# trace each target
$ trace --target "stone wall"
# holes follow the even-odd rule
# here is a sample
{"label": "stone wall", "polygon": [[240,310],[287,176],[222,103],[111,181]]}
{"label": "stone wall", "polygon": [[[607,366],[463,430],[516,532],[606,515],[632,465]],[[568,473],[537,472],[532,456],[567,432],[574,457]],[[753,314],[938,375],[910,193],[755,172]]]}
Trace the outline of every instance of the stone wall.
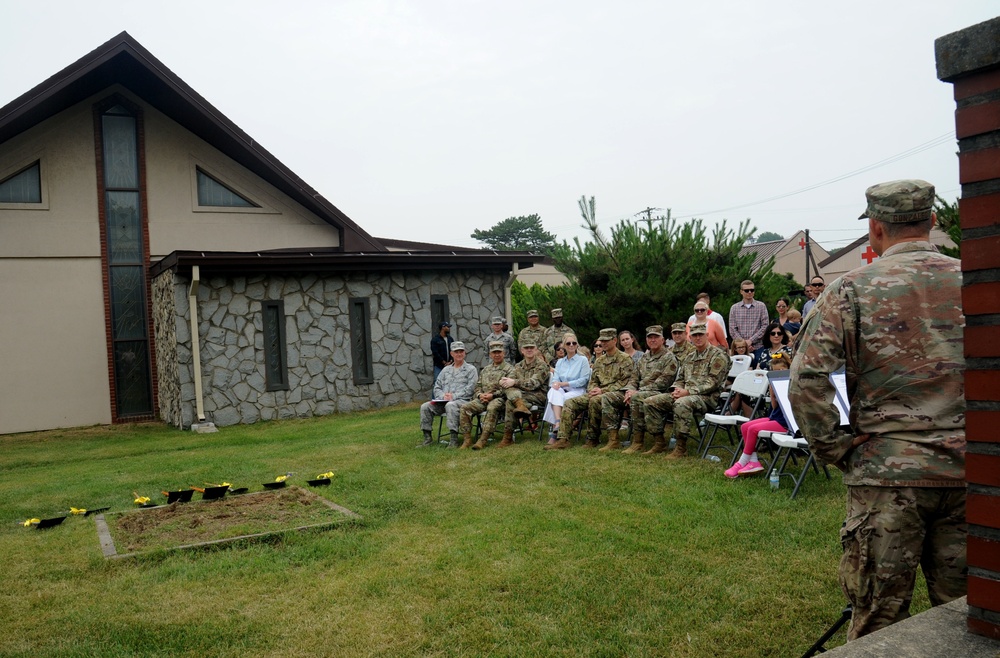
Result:
{"label": "stone wall", "polygon": [[[333,275],[262,275],[230,278],[212,277],[200,281],[198,307],[204,405],[207,420],[221,426],[281,418],[305,417],[381,407],[428,398],[433,374],[429,345],[432,335],[430,301],[432,295],[448,295],[453,337],[466,342],[471,363],[478,365],[486,359],[482,341],[491,316],[502,312],[505,272],[460,271],[337,274]],[[195,405],[187,297],[188,281],[169,272],[154,281],[157,357],[160,368],[160,408],[163,421],[187,428],[193,422]],[[280,300],[284,303],[289,390],[266,391],[261,301]],[[348,299],[369,298],[374,384],[354,385],[350,344]]]}

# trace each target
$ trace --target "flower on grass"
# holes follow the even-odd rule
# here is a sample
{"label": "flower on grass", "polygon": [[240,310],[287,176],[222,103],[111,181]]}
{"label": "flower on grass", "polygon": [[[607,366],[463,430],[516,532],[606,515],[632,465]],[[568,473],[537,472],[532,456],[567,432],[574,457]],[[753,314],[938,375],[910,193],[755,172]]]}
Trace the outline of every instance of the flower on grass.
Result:
{"label": "flower on grass", "polygon": [[23,522],[23,526],[28,527],[41,523],[39,518],[30,518]]}
{"label": "flower on grass", "polygon": [[332,471],[328,471],[328,472],[317,475],[317,479],[331,478],[335,475]]}
{"label": "flower on grass", "polygon": [[150,498],[146,496],[141,496],[135,491],[133,491],[134,499],[134,503],[137,505],[144,505],[150,502]]}
{"label": "flower on grass", "polygon": [[70,511],[72,515],[85,515],[87,511],[84,507],[79,509],[71,506]]}

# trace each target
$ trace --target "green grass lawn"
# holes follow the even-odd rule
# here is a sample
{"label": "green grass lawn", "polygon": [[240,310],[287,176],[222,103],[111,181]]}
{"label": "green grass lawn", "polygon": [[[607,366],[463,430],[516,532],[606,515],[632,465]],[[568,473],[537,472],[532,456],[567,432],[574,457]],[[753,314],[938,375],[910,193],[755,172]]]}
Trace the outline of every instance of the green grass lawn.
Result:
{"label": "green grass lawn", "polygon": [[[786,488],[775,494],[761,478],[727,481],[722,465],[696,459],[671,464],[662,459],[599,454],[578,448],[550,454],[534,441],[480,452],[414,448],[420,439],[416,409],[413,405],[384,411],[224,428],[216,434],[193,434],[157,425],[117,426],[0,437],[0,575],[1,656],[271,656],[341,655],[788,656],[801,654],[838,616],[844,601],[835,578],[845,492],[838,472],[831,481],[811,476],[794,502]],[[290,534],[261,543],[109,561],[102,557],[92,517],[70,517],[60,526],[43,532],[18,525],[27,518],[52,516],[74,507],[130,509],[133,490],[161,501],[160,491],[222,481],[259,490],[262,483],[290,470],[294,484],[329,470],[336,472],[331,487],[312,490],[364,516],[363,522],[328,530]],[[929,607],[920,581],[913,612]]]}

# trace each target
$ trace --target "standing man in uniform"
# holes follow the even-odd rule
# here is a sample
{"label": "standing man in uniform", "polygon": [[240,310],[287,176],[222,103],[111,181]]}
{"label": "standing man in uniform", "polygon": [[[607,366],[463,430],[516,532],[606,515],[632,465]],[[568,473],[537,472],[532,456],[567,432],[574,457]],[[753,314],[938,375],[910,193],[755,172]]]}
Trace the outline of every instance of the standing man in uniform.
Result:
{"label": "standing man in uniform", "polygon": [[526,314],[528,326],[523,328],[519,333],[517,341],[518,349],[523,348],[525,344],[530,343],[536,346],[542,356],[545,354],[545,337],[547,329],[540,325],[539,315],[537,310],[531,309]]}
{"label": "standing man in uniform", "polygon": [[755,290],[755,284],[750,280],[746,280],[741,283],[742,300],[731,307],[729,315],[729,327],[732,339],[741,338],[745,339],[753,351],[762,347],[764,334],[769,323],[768,311],[765,303],[754,300]]}
{"label": "standing man in uniform", "polygon": [[595,361],[587,388],[587,394],[573,398],[565,402],[560,422],[558,440],[554,444],[545,446],[546,451],[569,448],[569,438],[575,420],[585,409],[588,413],[587,448],[597,448],[604,419],[604,428],[608,430],[609,445],[621,447],[617,437],[624,391],[632,376],[635,367],[632,358],[617,348],[617,329],[605,328],[600,330],[599,339],[603,352]]}
{"label": "standing man in uniform", "polygon": [[553,324],[546,331],[544,346],[544,355],[547,361],[555,356],[554,346],[563,340],[564,335],[568,333],[576,334],[573,329],[563,323],[563,310],[560,308],[552,308],[551,315]]}
{"label": "standing man in uniform", "polygon": [[[959,261],[940,254],[930,242],[934,186],[922,180],[899,180],[872,186],[866,192],[870,244],[880,258],[833,281],[806,319],[792,367],[789,396],[800,427],[816,459],[842,469],[848,490],[847,515],[840,534],[844,551],[839,570],[840,583],[854,608],[849,641],[908,617],[917,566],[922,567],[933,606],[949,602],[966,594],[965,425],[963,333],[964,319],[960,305],[962,278]],[[850,431],[841,431],[829,374],[845,367],[850,407]]]}
{"label": "standing man in uniform", "polygon": [[503,388],[506,401],[505,413],[507,418],[503,437],[498,447],[507,447],[513,443],[514,420],[516,416],[528,421],[531,415],[530,405],[544,406],[546,402],[550,370],[549,365],[538,352],[535,343],[526,337],[521,349],[523,358],[513,369],[512,374],[500,380],[500,384]]}
{"label": "standing man in uniform", "polygon": [[[487,439],[491,436],[497,424],[505,403],[504,390],[500,383],[501,379],[512,374],[514,367],[504,360],[504,344],[500,341],[494,341],[488,344],[491,363],[483,368],[474,390],[473,399],[461,407],[459,431],[463,439],[460,449],[472,448],[477,450],[485,447]],[[472,417],[486,411],[486,417],[482,423],[480,437],[474,447],[471,438]]]}
{"label": "standing man in uniform", "polygon": [[491,318],[491,325],[492,333],[487,336],[485,342],[487,345],[492,342],[499,341],[504,343],[504,359],[511,365],[515,365],[517,358],[517,348],[516,343],[512,335],[504,330],[505,318],[501,316],[495,316]]}
{"label": "standing man in uniform", "polygon": [[663,327],[658,324],[646,328],[646,342],[648,349],[645,356],[636,364],[636,370],[626,389],[624,403],[629,406],[632,429],[631,446],[622,454],[634,454],[645,450],[644,441],[646,426],[644,400],[652,396],[668,392],[675,379],[679,364],[677,359],[672,352],[664,347]]}
{"label": "standing man in uniform", "polygon": [[477,379],[478,372],[475,367],[465,361],[466,353],[464,343],[460,341],[454,341],[451,346],[452,364],[443,369],[434,385],[433,400],[423,403],[420,408],[421,423],[420,424],[425,441],[417,447],[427,447],[433,444],[433,417],[447,414],[447,423],[450,433],[449,447],[458,447],[458,432],[460,424],[460,412],[463,405],[472,399]]}
{"label": "standing man in uniform", "polygon": [[434,371],[434,382],[436,382],[438,376],[443,368],[451,364],[450,349],[453,341],[450,335],[451,324],[447,321],[443,321],[438,325],[439,334],[431,339],[431,348]]}
{"label": "standing man in uniform", "polygon": [[654,446],[644,454],[657,454],[666,450],[668,439],[665,434],[668,417],[672,411],[675,420],[673,428],[676,439],[675,449],[667,457],[671,459],[687,457],[687,444],[693,432],[697,431],[695,414],[703,415],[716,407],[729,369],[729,356],[723,349],[709,344],[706,325],[700,324],[690,327],[690,338],[695,350],[685,361],[681,362],[671,392],[653,396],[645,399],[645,417],[654,439]]}

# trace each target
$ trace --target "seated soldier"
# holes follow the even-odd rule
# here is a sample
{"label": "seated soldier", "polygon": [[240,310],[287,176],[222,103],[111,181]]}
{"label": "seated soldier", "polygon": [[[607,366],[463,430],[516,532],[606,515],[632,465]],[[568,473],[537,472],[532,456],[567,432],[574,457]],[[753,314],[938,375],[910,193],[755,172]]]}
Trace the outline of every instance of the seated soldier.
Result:
{"label": "seated soldier", "polygon": [[498,447],[506,447],[513,443],[514,418],[519,417],[526,421],[531,415],[530,405],[544,406],[546,399],[550,370],[548,364],[538,350],[536,342],[527,336],[521,347],[522,360],[513,369],[512,375],[500,379],[506,401],[506,420],[504,434]]}
{"label": "seated soldier", "polygon": [[449,447],[458,447],[458,433],[461,407],[471,400],[476,384],[478,372],[475,367],[465,361],[466,352],[463,341],[454,341],[451,346],[452,364],[443,368],[434,385],[433,400],[422,404],[420,408],[421,424],[424,440],[418,447],[425,447],[433,444],[433,417],[447,414],[447,423],[450,433]]}
{"label": "seated soldier", "polygon": [[645,356],[637,363],[636,371],[626,388],[624,404],[629,405],[632,429],[632,445],[622,454],[632,454],[644,451],[644,440],[646,428],[645,410],[643,400],[656,395],[668,392],[675,379],[679,366],[678,360],[671,351],[664,347],[663,326],[654,325],[646,328],[646,342],[648,349]]}
{"label": "seated soldier", "polygon": [[698,431],[694,414],[704,414],[717,406],[719,397],[728,372],[729,358],[725,351],[708,343],[707,328],[703,325],[692,325],[689,338],[695,349],[693,353],[681,362],[671,392],[653,396],[643,400],[646,423],[654,439],[654,446],[644,454],[656,454],[665,450],[667,443],[665,429],[668,424],[667,419],[671,413],[675,419],[676,446],[668,458],[675,459],[687,456],[687,443],[692,433]]}
{"label": "seated soldier", "polygon": [[634,361],[623,352],[617,349],[617,330],[612,327],[600,330],[599,342],[603,352],[595,361],[587,388],[587,395],[576,397],[566,401],[563,409],[557,441],[553,444],[545,446],[546,451],[569,448],[569,436],[576,418],[586,409],[589,417],[586,447],[593,448],[598,447],[602,426],[608,431],[608,442],[613,448],[619,447],[618,434],[625,389],[629,382],[635,369]]}
{"label": "seated soldier", "polygon": [[[500,381],[513,373],[514,367],[505,361],[505,345],[503,341],[491,341],[489,345],[491,363],[484,367],[474,390],[474,399],[461,407],[460,432],[463,438],[461,449],[469,448],[478,449],[484,447],[488,438],[492,433],[496,426],[506,400]],[[476,445],[472,446],[471,433],[472,417],[486,411],[486,416],[482,424],[480,438]]]}

